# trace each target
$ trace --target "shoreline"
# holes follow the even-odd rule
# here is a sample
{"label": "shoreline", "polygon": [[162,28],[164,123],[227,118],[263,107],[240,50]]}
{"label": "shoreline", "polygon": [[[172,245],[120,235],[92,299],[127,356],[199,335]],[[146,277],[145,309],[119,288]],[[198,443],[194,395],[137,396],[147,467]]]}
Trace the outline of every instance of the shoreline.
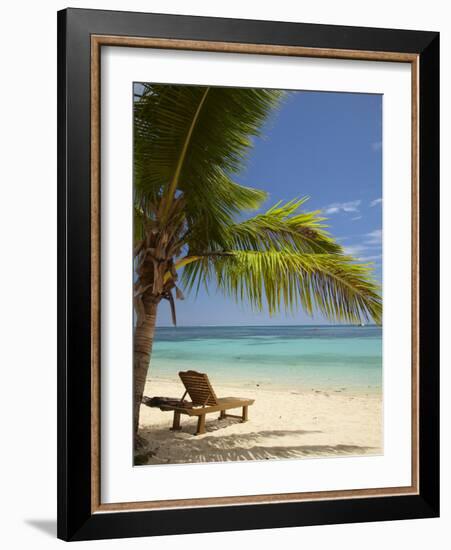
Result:
{"label": "shoreline", "polygon": [[[382,412],[383,401],[381,392],[357,392],[350,388],[346,391],[330,391],[309,388],[301,391],[296,387],[286,390],[271,388],[223,383],[215,380],[213,385],[218,397],[234,396],[255,399],[255,403],[249,407],[249,421],[244,423],[237,419],[227,418],[219,420],[217,412],[206,416],[206,434],[194,436],[197,419],[182,415],[180,431],[171,431],[173,413],[141,405],[140,436],[147,442],[135,455],[136,464],[163,464],[221,462],[249,460],[320,458],[379,455],[383,453]],[[146,382],[145,395],[149,397],[159,396],[180,398],[184,389],[180,381],[154,377]],[[230,410],[231,414],[239,414],[239,410]]]}
{"label": "shoreline", "polygon": [[[275,382],[259,381],[252,379],[230,380],[216,375],[211,381],[214,387],[219,386],[226,388],[243,388],[239,390],[256,389],[262,392],[287,392],[301,394],[312,392],[326,393],[341,393],[349,395],[362,396],[373,395],[381,397],[383,392],[382,387],[377,385],[351,385],[323,384],[319,383],[299,385],[292,381],[273,383]],[[153,375],[146,379],[146,387],[151,389],[153,384],[173,384],[180,388],[180,396],[184,393],[184,388],[180,380],[175,380],[174,377],[157,375]],[[170,397],[179,397],[176,395]]]}

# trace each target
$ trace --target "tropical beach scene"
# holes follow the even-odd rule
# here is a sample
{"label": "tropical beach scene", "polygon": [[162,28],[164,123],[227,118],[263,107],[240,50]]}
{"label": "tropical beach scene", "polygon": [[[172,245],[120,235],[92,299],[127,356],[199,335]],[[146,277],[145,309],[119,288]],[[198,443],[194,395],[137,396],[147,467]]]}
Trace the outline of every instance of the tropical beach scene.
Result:
{"label": "tropical beach scene", "polygon": [[135,466],[256,460],[340,458],[383,454],[382,266],[382,95],[138,83],[133,86],[134,142],[134,290],[133,425]]}

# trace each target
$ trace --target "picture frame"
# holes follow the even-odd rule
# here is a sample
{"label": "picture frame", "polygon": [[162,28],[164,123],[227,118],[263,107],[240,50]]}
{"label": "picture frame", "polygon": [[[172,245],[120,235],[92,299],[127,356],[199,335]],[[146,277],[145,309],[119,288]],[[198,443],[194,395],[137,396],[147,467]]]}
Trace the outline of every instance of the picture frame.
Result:
{"label": "picture frame", "polygon": [[[77,9],[58,11],[58,537],[64,540],[82,540],[312,525],[437,517],[439,513],[439,296],[439,33],[431,32],[338,26]],[[188,499],[170,501],[101,503],[100,494],[100,284],[100,204],[100,51],[105,46],[280,56],[407,63],[411,66],[412,131],[411,135],[412,181],[412,389],[412,482],[410,486],[348,490]]]}

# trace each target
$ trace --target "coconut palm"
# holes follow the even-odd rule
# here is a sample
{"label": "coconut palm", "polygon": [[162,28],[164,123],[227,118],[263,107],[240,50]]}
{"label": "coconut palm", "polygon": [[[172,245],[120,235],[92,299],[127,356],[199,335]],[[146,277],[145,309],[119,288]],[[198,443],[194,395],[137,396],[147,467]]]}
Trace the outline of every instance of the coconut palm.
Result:
{"label": "coconut palm", "polygon": [[[174,325],[176,321],[175,298],[183,299],[182,289],[189,292],[201,285],[213,285],[229,296],[257,310],[267,309],[270,314],[301,307],[311,315],[316,309],[332,320],[358,323],[372,319],[379,323],[381,318],[381,299],[369,265],[359,264],[343,250],[327,232],[320,213],[304,211],[305,198],[277,203],[263,213],[260,208],[267,197],[265,192],[234,183],[233,176],[242,170],[247,154],[267,117],[283,99],[283,93],[275,90],[218,88],[168,85],[143,85],[134,102],[134,161],[135,243],[134,250],[135,272],[134,302],[136,323],[134,337],[134,428],[137,435],[140,405],[149,366],[158,306],[164,300],[170,304]],[[245,213],[253,210],[261,211],[252,217]]]}

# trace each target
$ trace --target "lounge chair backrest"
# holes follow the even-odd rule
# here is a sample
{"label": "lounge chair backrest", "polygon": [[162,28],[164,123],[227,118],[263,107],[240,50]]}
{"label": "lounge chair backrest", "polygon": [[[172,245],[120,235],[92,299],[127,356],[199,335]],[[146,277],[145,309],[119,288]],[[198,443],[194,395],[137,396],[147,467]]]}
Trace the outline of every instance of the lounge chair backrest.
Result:
{"label": "lounge chair backrest", "polygon": [[178,373],[191,399],[194,406],[218,405],[218,402],[215,393],[206,374],[190,370],[188,371],[183,371]]}

